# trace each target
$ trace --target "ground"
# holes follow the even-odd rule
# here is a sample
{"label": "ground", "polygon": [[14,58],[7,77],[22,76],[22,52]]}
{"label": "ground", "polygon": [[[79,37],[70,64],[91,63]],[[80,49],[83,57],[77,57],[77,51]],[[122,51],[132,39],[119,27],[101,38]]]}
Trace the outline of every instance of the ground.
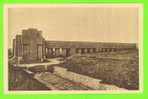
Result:
{"label": "ground", "polygon": [[100,53],[92,54],[74,55],[66,58],[67,59],[58,58],[48,59],[48,62],[44,63],[23,64],[22,64],[17,67],[26,69],[33,73],[33,76],[25,76],[27,75],[23,72],[14,70],[9,63],[9,89],[15,89],[36,90],[49,90],[53,88],[63,90],[72,90],[70,89],[77,90],[86,90],[91,89],[87,87],[82,85],[73,86],[71,83],[75,83],[68,80],[53,74],[53,68],[54,66],[58,66],[66,68],[70,71],[80,74],[95,78],[102,80],[102,84],[100,87],[100,91],[103,85],[115,85],[121,88],[132,89],[138,89],[139,83],[138,84],[139,78],[139,74],[138,69],[139,71],[138,60],[138,51],[136,50],[131,50],[133,51],[129,51],[109,52],[104,52]]}
{"label": "ground", "polygon": [[132,50],[130,51],[111,52],[100,53],[96,54],[74,55],[65,60],[65,62],[60,66],[62,66],[69,69],[68,70],[81,74],[90,76],[96,78],[100,79],[104,82],[102,83],[112,84],[116,85],[122,88],[131,89],[138,89],[139,87],[139,72],[138,51],[136,50]]}
{"label": "ground", "polygon": [[8,79],[9,77],[9,83],[8,81],[9,85],[8,83],[9,90],[51,90],[43,84],[38,81],[31,76],[33,75],[29,75],[24,71],[20,68],[14,68],[13,66],[9,65],[9,75]]}

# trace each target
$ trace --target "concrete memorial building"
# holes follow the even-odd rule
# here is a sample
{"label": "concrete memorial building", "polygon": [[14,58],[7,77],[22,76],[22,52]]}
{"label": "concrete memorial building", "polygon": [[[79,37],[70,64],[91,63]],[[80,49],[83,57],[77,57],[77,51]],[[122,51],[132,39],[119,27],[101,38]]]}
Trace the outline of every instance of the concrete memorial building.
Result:
{"label": "concrete memorial building", "polygon": [[58,57],[60,56],[65,57],[75,54],[97,53],[106,52],[112,52],[124,50],[128,50],[137,49],[136,44],[120,43],[110,43],[92,42],[88,42],[70,41],[51,41],[45,40],[42,36],[42,31],[32,28],[30,28],[28,29],[22,30],[22,35],[16,35],[15,39],[13,39],[13,56],[22,60],[25,62],[32,61],[43,61],[45,58]]}
{"label": "concrete memorial building", "polygon": [[39,31],[35,29],[27,29],[29,30],[24,30],[22,31],[22,35],[16,35],[16,37],[13,41],[13,48],[14,56],[18,57],[24,60],[24,61],[28,61],[31,60],[31,61],[35,60],[39,60],[43,59],[43,56],[45,56],[44,49],[45,51],[45,43],[44,43],[45,41],[43,37],[42,36],[41,31]]}

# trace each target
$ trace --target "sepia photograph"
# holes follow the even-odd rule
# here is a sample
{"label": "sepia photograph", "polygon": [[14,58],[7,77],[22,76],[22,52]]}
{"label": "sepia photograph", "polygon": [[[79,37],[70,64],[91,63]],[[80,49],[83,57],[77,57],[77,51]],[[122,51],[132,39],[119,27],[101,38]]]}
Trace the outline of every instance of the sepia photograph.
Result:
{"label": "sepia photograph", "polygon": [[5,63],[4,71],[5,91],[10,92],[14,92],[33,93],[37,92],[46,93],[56,92],[71,93],[106,93],[139,92],[143,91],[143,12],[142,14],[143,6],[139,4],[64,4],[56,4],[50,5],[43,4],[41,5],[13,4],[11,5],[5,5],[4,16],[5,16],[4,25],[5,40],[4,44],[5,52],[4,65]]}

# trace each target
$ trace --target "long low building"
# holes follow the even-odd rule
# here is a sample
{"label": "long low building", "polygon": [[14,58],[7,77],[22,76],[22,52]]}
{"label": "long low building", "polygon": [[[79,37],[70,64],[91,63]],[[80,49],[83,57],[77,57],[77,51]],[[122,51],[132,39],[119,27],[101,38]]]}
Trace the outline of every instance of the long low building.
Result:
{"label": "long low building", "polygon": [[112,43],[94,42],[88,42],[70,41],[51,41],[45,40],[42,36],[42,31],[36,30],[38,29],[28,28],[30,29],[22,30],[22,35],[16,35],[16,37],[17,38],[13,39],[13,55],[19,59],[27,62],[28,61],[42,61],[47,58],[61,56],[69,56],[75,54],[95,53],[104,52],[119,51],[124,50],[137,49],[136,44],[122,43]]}

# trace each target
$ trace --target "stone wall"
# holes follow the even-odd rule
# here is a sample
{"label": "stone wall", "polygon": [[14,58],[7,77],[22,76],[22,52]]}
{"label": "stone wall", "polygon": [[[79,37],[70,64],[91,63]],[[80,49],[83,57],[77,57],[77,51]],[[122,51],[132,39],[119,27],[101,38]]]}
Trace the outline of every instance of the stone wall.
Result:
{"label": "stone wall", "polygon": [[22,57],[23,60],[27,62],[27,61],[40,60],[42,61],[44,58],[48,58],[62,56],[66,57],[74,54],[78,54],[93,53],[105,52],[118,51],[125,50],[136,49],[136,44],[120,43],[108,43],[90,42],[84,42],[60,41],[50,41],[44,40],[44,38],[42,36],[42,32],[38,30],[33,28],[29,28],[29,29],[22,30],[22,35],[17,35],[13,42],[14,56],[18,57]]}

